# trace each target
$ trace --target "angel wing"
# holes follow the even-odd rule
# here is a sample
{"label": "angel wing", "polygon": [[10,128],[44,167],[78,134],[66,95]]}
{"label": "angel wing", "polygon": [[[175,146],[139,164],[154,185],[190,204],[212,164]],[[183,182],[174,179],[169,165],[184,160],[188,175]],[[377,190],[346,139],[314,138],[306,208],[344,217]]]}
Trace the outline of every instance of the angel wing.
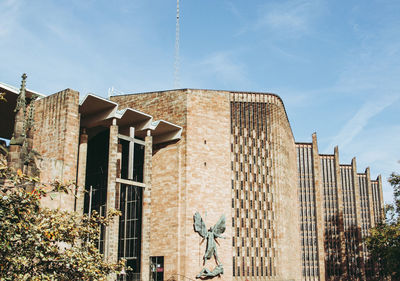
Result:
{"label": "angel wing", "polygon": [[221,234],[225,232],[226,228],[226,222],[225,215],[222,215],[216,224],[214,225],[213,230],[213,231],[216,236],[220,236]]}
{"label": "angel wing", "polygon": [[205,224],[201,216],[198,212],[196,212],[193,218],[194,218],[194,228],[196,232],[198,232],[201,237],[205,238],[207,234],[207,229]]}

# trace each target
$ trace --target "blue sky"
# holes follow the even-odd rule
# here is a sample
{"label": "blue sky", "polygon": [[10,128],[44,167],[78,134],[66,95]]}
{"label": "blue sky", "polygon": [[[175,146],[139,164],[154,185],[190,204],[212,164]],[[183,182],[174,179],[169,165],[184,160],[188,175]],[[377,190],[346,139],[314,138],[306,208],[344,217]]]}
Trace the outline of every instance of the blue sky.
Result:
{"label": "blue sky", "polygon": [[[385,181],[392,171],[400,172],[400,1],[396,0],[281,0],[277,1],[207,0],[180,0],[181,12],[180,59],[180,87],[271,92],[280,95],[285,103],[296,141],[310,141],[312,132],[317,132],[320,153],[333,153],[333,147],[338,144],[341,163],[350,163],[352,157],[356,156],[359,173],[370,165],[372,177],[383,174],[385,201],[392,201],[391,187]],[[169,89],[174,88],[174,58],[176,1],[170,0],[141,1],[137,0],[96,1],[92,0],[0,0],[0,81],[19,87],[21,73],[28,72],[28,88],[48,95],[68,87],[84,93],[92,92],[105,97],[111,87],[127,93]]]}

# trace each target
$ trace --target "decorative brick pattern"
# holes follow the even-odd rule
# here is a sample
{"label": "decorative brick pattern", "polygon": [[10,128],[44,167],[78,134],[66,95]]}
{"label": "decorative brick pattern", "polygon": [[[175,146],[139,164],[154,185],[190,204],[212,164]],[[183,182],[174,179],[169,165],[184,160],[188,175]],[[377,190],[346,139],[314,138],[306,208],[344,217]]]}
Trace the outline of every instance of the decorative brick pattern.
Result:
{"label": "decorative brick pattern", "polygon": [[[286,151],[290,151],[293,146],[291,132],[283,107],[275,96],[266,94],[236,93],[231,95],[231,153],[232,185],[233,269],[234,277],[238,280],[245,278],[249,280],[284,278],[298,276],[294,269],[300,264],[292,264],[292,273],[283,268],[281,263],[283,259],[287,264],[290,260],[286,253],[282,251],[284,241],[290,240],[293,235],[295,242],[298,238],[298,228],[290,233],[285,228],[289,217],[283,217],[279,205],[284,196],[290,192],[296,196],[297,190],[291,190],[287,184],[279,175],[284,167],[288,167],[290,162]],[[295,205],[292,209],[295,216],[299,215]],[[297,220],[293,223],[298,226]],[[278,152],[280,157],[276,157]]]}
{"label": "decorative brick pattern", "polygon": [[379,191],[380,187],[379,182],[378,180],[371,180],[372,194],[372,198],[374,213],[374,224],[376,224],[381,220],[382,216],[382,212],[383,206],[381,203],[381,195]]}
{"label": "decorative brick pattern", "polygon": [[[369,230],[371,227],[370,205],[369,202],[371,201],[369,197],[368,186],[371,184],[368,180],[369,173],[365,173],[361,174],[357,174],[357,177],[359,186],[360,194],[361,228],[361,237],[362,239],[366,238],[369,234]],[[362,263],[364,266],[365,274],[366,278],[372,276],[373,272],[373,263],[369,259],[370,256],[367,248],[364,242],[362,244]]]}
{"label": "decorative brick pattern", "polygon": [[359,241],[357,223],[357,207],[356,203],[355,192],[356,188],[354,184],[355,182],[353,170],[353,165],[340,165],[341,180],[342,184],[343,192],[342,196],[344,205],[344,211],[343,216],[345,240],[344,239],[345,249],[345,253],[347,262],[346,265],[347,269],[348,277],[352,279],[360,278],[361,274],[361,265],[359,261],[359,254],[358,247]]}
{"label": "decorative brick pattern", "polygon": [[341,222],[342,222],[339,209],[341,198],[339,194],[338,184],[336,174],[335,155],[321,155],[321,163],[323,180],[324,208],[325,233],[324,237],[326,261],[326,273],[329,278],[341,275],[341,253],[340,234]]}
{"label": "decorative brick pattern", "polygon": [[[246,172],[242,172],[240,177],[247,177],[248,196],[244,203],[250,212],[244,225],[249,226],[249,236],[245,243],[250,255],[244,260],[249,269],[248,280],[261,278],[261,269],[265,280],[291,279],[298,280],[301,272],[300,254],[294,256],[293,252],[300,253],[297,192],[296,187],[296,174],[289,172],[296,169],[294,140],[284,108],[280,99],[274,95],[264,94],[231,93],[222,91],[192,90],[179,90],[111,97],[121,107],[131,107],[153,115],[155,119],[166,119],[183,127],[182,139],[177,143],[155,148],[153,155],[153,170],[152,174],[150,252],[150,256],[164,256],[165,278],[173,276],[179,280],[184,280],[182,276],[193,278],[201,269],[205,245],[193,230],[193,214],[198,210],[205,219],[208,227],[213,225],[223,213],[227,218],[235,216],[231,204],[226,198],[235,198],[235,193],[232,189],[232,174],[236,175],[231,166],[231,144],[234,140],[231,130],[231,106],[233,101],[247,103],[246,111],[251,103],[258,104],[261,113],[261,104],[264,104],[264,120],[260,121],[264,126],[257,139],[255,133],[249,130],[240,139],[243,151],[241,161]],[[231,239],[235,236],[229,219],[225,235],[230,239],[220,240],[219,255],[224,267],[224,273],[219,280],[231,280],[235,247]],[[249,162],[244,160],[244,155],[258,158],[252,165],[253,172],[249,174]],[[211,260],[205,266],[212,270],[215,265]],[[253,276],[250,267],[253,261],[253,272],[260,277]],[[292,202],[290,209],[282,202]],[[248,183],[253,183],[251,193]],[[265,267],[267,267],[270,275],[268,277]],[[244,234],[246,228],[242,227]]]}
{"label": "decorative brick pattern", "polygon": [[317,220],[317,207],[316,196],[317,192],[314,183],[313,151],[311,142],[310,144],[297,144],[298,171],[299,173],[299,197],[301,206],[300,213],[300,225],[302,250],[303,272],[303,280],[320,280],[319,266],[320,266],[319,262]]}
{"label": "decorative brick pattern", "polygon": [[[218,239],[218,253],[225,272],[217,280],[255,281],[260,280],[368,280],[373,268],[367,263],[368,253],[361,239],[367,235],[370,228],[383,218],[383,202],[381,178],[370,180],[369,168],[362,174],[357,174],[355,158],[350,165],[340,165],[337,146],[333,155],[319,155],[315,133],[312,143],[295,143],[282,100],[274,94],[183,89],[177,90],[111,97],[119,105],[119,109],[130,107],[152,115],[155,120],[164,119],[183,127],[182,140],[154,146],[150,134],[145,139],[144,185],[142,207],[141,280],[149,281],[149,261],[152,256],[164,256],[164,279],[186,280],[193,279],[203,267],[213,269],[216,265],[213,258],[203,265],[202,259],[206,244],[193,229],[193,216],[196,211],[200,212],[208,227],[213,226],[223,213],[227,217],[226,239]],[[42,180],[76,181],[81,188],[85,185],[88,137],[83,130],[79,138],[79,93],[68,89],[35,102],[35,127],[33,134],[33,148],[41,154],[43,159],[39,164]],[[116,180],[120,173],[121,153],[118,149],[118,127],[115,122],[110,127],[107,178],[107,209],[119,207],[119,184]],[[79,189],[76,202],[74,196],[58,195],[55,200],[43,201],[46,206],[83,211],[83,189]],[[118,256],[118,219],[106,229],[104,255],[114,262]],[[18,147],[11,147],[10,155],[15,158],[21,153]]]}
{"label": "decorative brick pattern", "polygon": [[[373,262],[369,260],[369,254],[363,240],[368,234],[374,220],[379,218],[380,212],[378,205],[380,201],[378,182],[374,191],[368,167],[364,173],[357,173],[356,161],[354,157],[352,163],[348,165],[339,165],[339,155],[337,146],[333,155],[318,155],[316,136],[313,133],[313,143],[296,143],[299,174],[299,189],[301,193],[299,199],[301,203],[300,221],[303,225],[301,229],[302,234],[303,270],[303,280],[370,280],[374,269]],[[312,274],[317,269],[320,274]],[[310,235],[314,243],[310,244]],[[316,227],[311,226],[315,221]],[[323,220],[323,224],[317,222]],[[309,161],[312,156],[313,162]],[[376,200],[372,199],[376,195]]]}
{"label": "decorative brick pattern", "polygon": [[256,102],[255,99],[260,97],[255,95],[233,94],[231,104],[231,134],[232,204],[233,250],[233,276],[250,278],[266,276],[271,277],[276,276],[275,256],[277,252],[276,246],[276,238],[274,234],[274,224],[275,210],[270,187],[267,183],[267,177],[271,177],[270,165],[271,161],[268,150],[267,131],[269,104],[263,101]]}

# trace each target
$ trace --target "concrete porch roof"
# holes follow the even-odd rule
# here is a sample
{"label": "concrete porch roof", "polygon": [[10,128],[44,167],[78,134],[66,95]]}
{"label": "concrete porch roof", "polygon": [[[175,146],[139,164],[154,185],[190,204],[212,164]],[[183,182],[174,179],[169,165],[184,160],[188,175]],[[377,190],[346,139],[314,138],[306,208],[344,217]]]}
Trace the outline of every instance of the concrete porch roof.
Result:
{"label": "concrete porch roof", "polygon": [[137,110],[130,108],[126,108],[122,110],[118,110],[118,104],[102,97],[90,93],[81,100],[79,111],[81,115],[81,127],[90,128],[99,127],[97,126],[107,127],[111,125],[113,119],[115,118],[122,134],[129,135],[129,127],[135,127],[135,137],[143,139],[146,136],[147,130],[151,130],[151,134],[153,137],[153,143],[156,144],[177,140],[181,138],[182,128],[179,126],[164,120],[158,120],[154,121],[152,116]]}
{"label": "concrete porch roof", "polygon": [[[6,102],[0,102],[0,138],[11,139],[14,128],[15,114],[14,110],[16,105],[16,101],[20,91],[18,88],[14,87],[0,81],[0,93],[5,93]],[[29,89],[25,89],[26,95],[28,99],[32,97],[33,94],[39,96],[39,98],[45,97],[45,95],[31,90]]]}

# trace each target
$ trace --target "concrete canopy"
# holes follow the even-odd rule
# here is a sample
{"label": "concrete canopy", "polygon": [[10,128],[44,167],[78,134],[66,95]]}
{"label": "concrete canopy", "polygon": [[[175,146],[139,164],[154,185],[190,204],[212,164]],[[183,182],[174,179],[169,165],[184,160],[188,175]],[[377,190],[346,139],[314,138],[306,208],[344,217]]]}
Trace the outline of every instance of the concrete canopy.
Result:
{"label": "concrete canopy", "polygon": [[[5,101],[0,102],[0,138],[11,139],[14,128],[15,114],[14,110],[16,105],[16,101],[19,94],[20,90],[15,87],[8,85],[4,83],[0,82],[0,92],[5,94],[6,103]],[[26,95],[27,99],[31,99],[32,95],[36,95],[40,98],[45,97],[45,95],[39,93],[28,89],[26,89]]]}
{"label": "concrete canopy", "polygon": [[182,127],[163,120],[154,121],[152,116],[137,110],[130,108],[126,108],[122,110],[118,110],[118,104],[104,98],[89,93],[81,102],[79,111],[81,115],[81,127],[92,128],[100,126],[103,127],[107,127],[111,125],[113,119],[116,119],[117,124],[120,128],[120,133],[127,135],[129,135],[129,127],[135,127],[135,137],[143,139],[147,135],[147,130],[151,130],[151,134],[153,137],[153,143],[156,144],[176,140],[181,138]]}
{"label": "concrete canopy", "polygon": [[[180,139],[182,130],[181,127],[164,120],[154,121],[152,116],[131,108],[126,108],[122,110],[118,110],[118,104],[106,99],[90,93],[81,100],[79,108],[79,112],[81,116],[81,127],[89,128],[100,127],[106,127],[110,126],[114,117],[117,121],[117,124],[120,128],[121,133],[129,134],[129,127],[135,127],[135,136],[142,139],[147,135],[146,130],[151,130],[151,134],[154,138],[154,144]],[[17,88],[0,82],[0,93],[4,93],[6,102],[0,102],[0,138],[11,139],[14,128],[15,116],[14,110],[16,105],[16,101],[20,90]],[[26,88],[26,96],[28,100],[35,94],[40,98],[47,97],[44,95]]]}

